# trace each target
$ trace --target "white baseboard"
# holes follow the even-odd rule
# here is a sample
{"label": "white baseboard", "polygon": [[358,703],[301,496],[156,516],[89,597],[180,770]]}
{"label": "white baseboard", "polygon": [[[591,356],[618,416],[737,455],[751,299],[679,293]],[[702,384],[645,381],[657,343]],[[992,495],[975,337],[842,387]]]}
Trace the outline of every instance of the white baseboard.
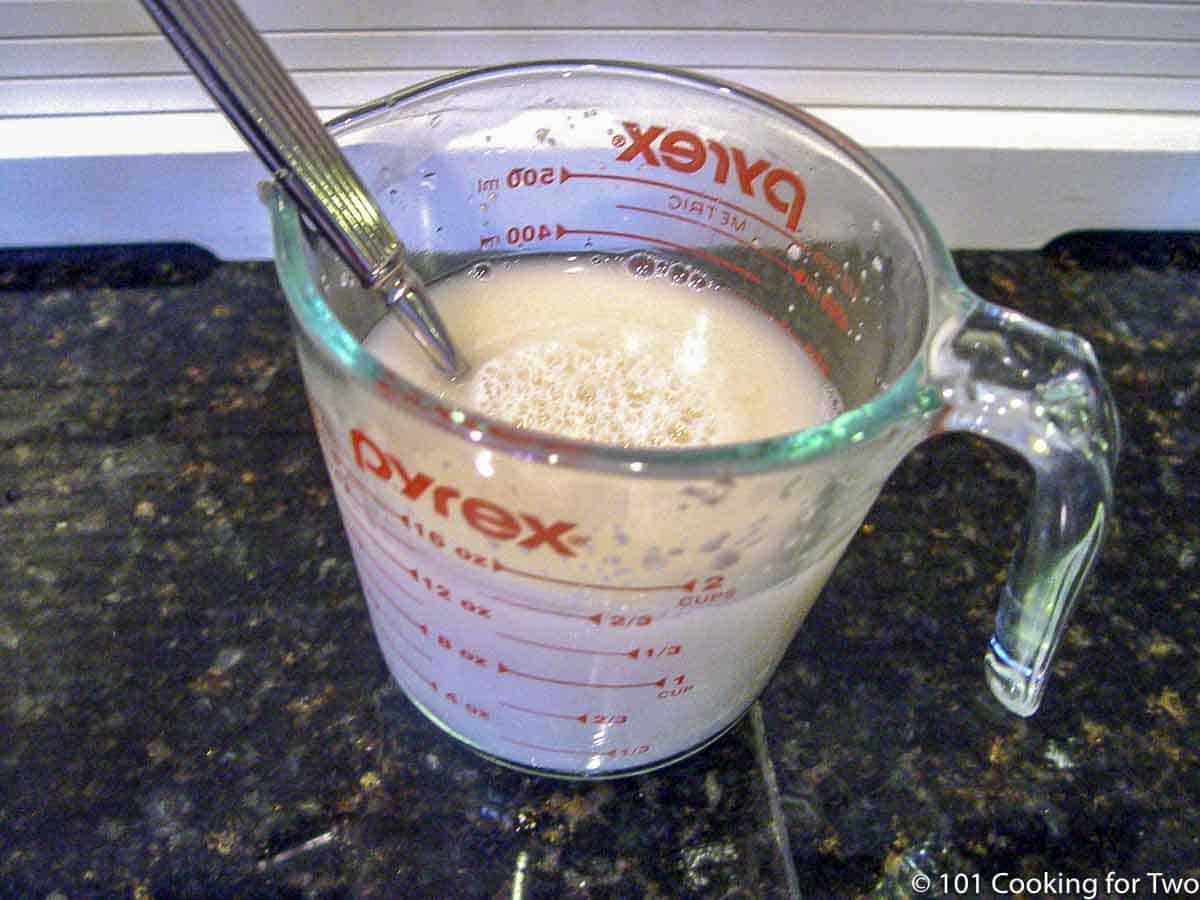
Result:
{"label": "white baseboard", "polygon": [[[813,111],[864,144],[898,175],[926,207],[948,245],[958,248],[1034,248],[1068,231],[1094,228],[1200,230],[1200,115],[1033,111],[827,108]],[[0,246],[22,246],[170,241],[194,242],[227,259],[265,258],[271,253],[266,217],[255,195],[255,184],[265,173],[221,117],[213,112],[0,119],[0,178],[8,214],[0,216]]]}
{"label": "white baseboard", "polygon": [[[618,58],[688,68],[762,90],[825,117],[888,163],[927,207],[949,245],[959,247],[1031,247],[1079,228],[1200,229],[1200,0],[746,0],[612,0],[596,5],[543,0],[442,0],[434,4],[403,0],[241,0],[248,14],[314,105],[326,115],[407,85],[466,67],[544,58]],[[267,255],[266,222],[253,191],[261,172],[136,0],[0,0],[0,246],[159,240],[193,240],[230,259]]]}

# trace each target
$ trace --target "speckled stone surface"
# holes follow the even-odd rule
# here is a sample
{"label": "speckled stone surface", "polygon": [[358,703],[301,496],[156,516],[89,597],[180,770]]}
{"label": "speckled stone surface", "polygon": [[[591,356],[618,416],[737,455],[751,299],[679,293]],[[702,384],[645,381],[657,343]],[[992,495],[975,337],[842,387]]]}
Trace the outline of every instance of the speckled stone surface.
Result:
{"label": "speckled stone surface", "polygon": [[581,786],[515,774],[478,759],[427,724],[390,683],[374,642],[313,434],[274,272],[264,263],[220,264],[187,247],[1,254],[0,266],[0,896],[783,897],[914,896],[913,876],[930,875],[935,896],[995,896],[994,876],[1101,879],[1110,871],[1150,889],[1149,872],[1200,878],[1200,668],[1200,524],[1200,241],[1188,236],[1089,236],[1061,240],[1041,253],[959,253],[964,278],[983,295],[1090,338],[1115,389],[1125,431],[1116,526],[1067,637],[1043,710],[1029,721],[1003,713],[984,688],[980,664],[1006,562],[1015,542],[1032,481],[1019,458],[972,437],[945,437],[924,445],[897,470],[756,709],[725,739],[678,767],[623,781]]}

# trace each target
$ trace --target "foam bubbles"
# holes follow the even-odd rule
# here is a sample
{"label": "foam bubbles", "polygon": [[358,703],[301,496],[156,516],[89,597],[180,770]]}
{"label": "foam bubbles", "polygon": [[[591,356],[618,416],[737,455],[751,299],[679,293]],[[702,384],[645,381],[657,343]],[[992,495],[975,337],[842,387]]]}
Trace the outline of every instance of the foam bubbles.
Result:
{"label": "foam bubbles", "polygon": [[619,446],[660,447],[712,444],[719,435],[718,419],[698,386],[675,369],[647,340],[627,339],[623,346],[596,346],[583,335],[518,346],[481,364],[472,379],[473,405],[487,413],[521,427],[557,434],[576,439]]}
{"label": "foam bubbles", "polygon": [[837,394],[791,334],[695,266],[642,251],[623,256],[598,254],[514,258],[481,264],[430,285],[431,296],[472,367],[468,378],[449,383],[432,367],[397,317],[385,317],[367,339],[367,346],[398,373],[458,408],[472,410],[521,428],[612,446],[659,448],[723,444],[788,433],[824,421],[842,410]]}

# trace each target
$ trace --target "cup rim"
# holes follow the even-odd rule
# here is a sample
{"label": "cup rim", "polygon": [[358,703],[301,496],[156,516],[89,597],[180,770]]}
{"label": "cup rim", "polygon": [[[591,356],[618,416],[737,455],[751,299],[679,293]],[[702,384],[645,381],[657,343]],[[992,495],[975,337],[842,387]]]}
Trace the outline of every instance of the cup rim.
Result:
{"label": "cup rim", "polygon": [[[307,238],[298,211],[277,182],[265,182],[262,191],[272,222],[275,266],[294,320],[319,352],[354,380],[369,384],[373,392],[427,422],[462,437],[477,447],[551,465],[647,477],[729,477],[792,467],[851,446],[867,444],[910,415],[927,413],[941,404],[924,379],[924,357],[936,325],[930,314],[914,357],[897,378],[868,399],[828,420],[800,430],[742,442],[672,448],[639,448],[595,443],[516,427],[483,414],[453,406],[394,373],[371,354],[330,309],[308,271],[304,249]],[[913,237],[927,286],[926,307],[932,312],[939,282],[952,279],[953,264],[926,212],[892,173],[852,139],[805,111],[754,89],[678,68],[608,60],[568,59],[537,61],[472,68],[427,80],[368,102],[333,118],[326,125],[337,136],[408,100],[461,83],[470,83],[501,75],[577,71],[643,75],[716,90],[762,105],[810,130],[850,158],[895,205]]]}

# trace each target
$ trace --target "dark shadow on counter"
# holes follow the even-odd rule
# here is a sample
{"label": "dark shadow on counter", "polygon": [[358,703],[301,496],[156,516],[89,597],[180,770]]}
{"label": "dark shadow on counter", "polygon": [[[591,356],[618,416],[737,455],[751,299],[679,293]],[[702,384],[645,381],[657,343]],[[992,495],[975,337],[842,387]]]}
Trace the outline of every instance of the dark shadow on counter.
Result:
{"label": "dark shadow on counter", "polygon": [[196,245],[184,243],[138,243],[113,245],[91,245],[0,249],[0,291],[39,291],[66,288],[106,288],[121,289],[192,284],[203,280],[222,262],[209,251]]}

